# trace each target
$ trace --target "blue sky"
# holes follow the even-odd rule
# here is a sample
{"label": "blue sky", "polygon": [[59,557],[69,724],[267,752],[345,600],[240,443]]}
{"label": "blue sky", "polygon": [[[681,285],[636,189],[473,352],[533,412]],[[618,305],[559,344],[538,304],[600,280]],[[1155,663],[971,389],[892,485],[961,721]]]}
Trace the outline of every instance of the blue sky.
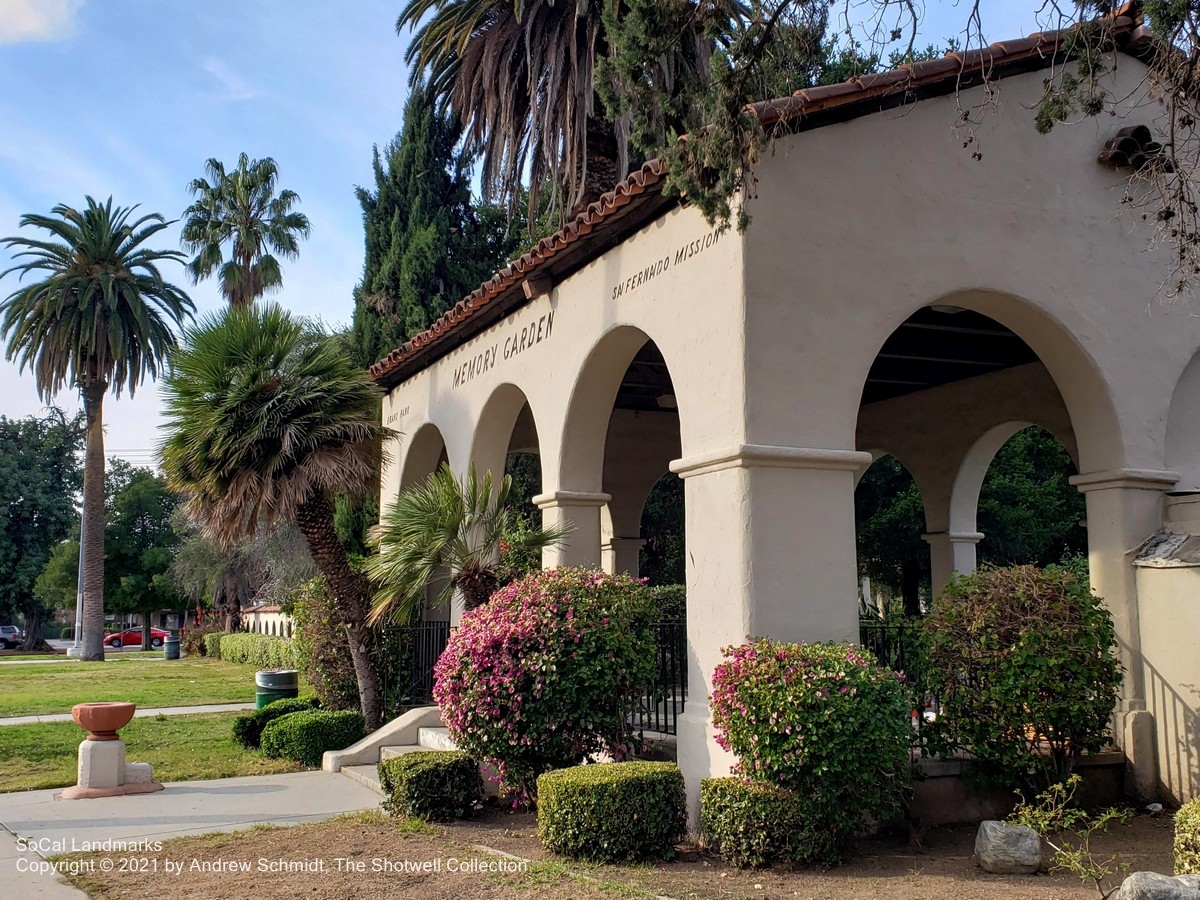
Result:
{"label": "blue sky", "polygon": [[[205,159],[216,156],[231,167],[240,152],[277,160],[282,185],[297,191],[314,228],[297,261],[285,265],[283,291],[276,297],[293,310],[339,325],[350,321],[352,289],[362,266],[361,218],[353,187],[371,182],[371,145],[388,141],[399,128],[408,79],[402,59],[405,42],[393,30],[400,0],[0,0],[0,235],[14,235],[22,212],[46,212],[57,203],[80,204],[87,194],[177,218],[190,200],[185,184],[202,174]],[[107,454],[150,465],[157,442],[158,401],[156,385],[146,383],[134,398],[106,399]],[[0,414],[15,418],[41,410],[31,376],[0,360]],[[985,28],[991,40],[1034,30],[1031,0],[985,0]],[[936,43],[962,30],[967,12],[965,3],[930,2],[923,33]],[[213,282],[187,287],[200,312],[221,304]],[[79,407],[75,395],[64,391],[56,401],[71,412]],[[16,288],[15,275],[0,281],[0,297]],[[179,231],[173,226],[164,247],[173,247]],[[0,271],[8,267],[10,257],[0,248]]]}

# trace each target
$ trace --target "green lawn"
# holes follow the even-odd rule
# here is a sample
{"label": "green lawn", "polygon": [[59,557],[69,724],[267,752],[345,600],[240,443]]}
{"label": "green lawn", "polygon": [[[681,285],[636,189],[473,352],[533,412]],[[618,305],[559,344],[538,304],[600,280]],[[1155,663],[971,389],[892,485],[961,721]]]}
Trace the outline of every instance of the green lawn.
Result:
{"label": "green lawn", "polygon": [[[190,657],[174,661],[111,653],[109,661],[94,663],[69,661],[61,657],[43,662],[24,664],[0,663],[0,717],[68,713],[75,703],[102,701],[131,701],[144,708],[247,702],[255,701],[254,667],[200,657]],[[300,689],[302,695],[308,688],[302,679]]]}
{"label": "green lawn", "polygon": [[[121,730],[121,737],[127,744],[127,760],[152,763],[155,781],[164,782],[298,771],[303,767],[290,761],[266,758],[257,752],[244,750],[231,739],[231,726],[236,713],[211,714],[136,718]],[[75,784],[77,776],[77,752],[83,733],[73,722],[0,727],[0,792],[60,787]]]}

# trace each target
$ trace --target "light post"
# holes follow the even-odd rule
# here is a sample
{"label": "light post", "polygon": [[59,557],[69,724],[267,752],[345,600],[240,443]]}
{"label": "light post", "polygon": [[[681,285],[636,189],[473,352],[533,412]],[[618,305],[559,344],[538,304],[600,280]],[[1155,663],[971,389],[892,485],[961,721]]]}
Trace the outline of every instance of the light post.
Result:
{"label": "light post", "polygon": [[72,647],[68,648],[67,653],[68,657],[80,657],[82,650],[81,644],[82,636],[83,594],[83,578],[84,544],[82,517],[81,522],[79,548],[79,561],[77,571],[77,590],[76,617],[74,629],[74,642]]}

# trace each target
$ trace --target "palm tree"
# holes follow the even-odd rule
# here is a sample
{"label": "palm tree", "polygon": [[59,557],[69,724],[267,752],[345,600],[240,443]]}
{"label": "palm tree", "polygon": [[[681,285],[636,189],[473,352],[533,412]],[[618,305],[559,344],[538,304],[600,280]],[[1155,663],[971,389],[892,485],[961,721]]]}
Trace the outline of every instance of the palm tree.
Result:
{"label": "palm tree", "polygon": [[369,582],[353,569],[335,531],[332,497],[367,493],[376,478],[381,440],[389,433],[379,422],[380,391],[364,370],[355,365],[336,338],[275,305],[232,307],[186,330],[183,346],[172,355],[172,368],[163,388],[167,437],[162,448],[163,467],[171,487],[186,495],[186,512],[204,525],[207,535],[227,548],[287,521],[296,523],[334,596],[347,636],[363,713],[370,728],[378,727],[383,715],[378,680],[369,656]]}
{"label": "palm tree", "polygon": [[14,250],[15,265],[1,273],[45,276],[14,291],[0,306],[7,358],[33,370],[40,396],[47,402],[67,384],[81,391],[86,424],[82,530],[83,660],[102,660],[105,504],[103,430],[103,399],[110,387],[118,398],[124,389],[132,396],[145,377],[156,378],[176,340],[175,331],[194,308],[186,293],[164,280],[158,266],[162,261],[183,260],[182,252],[151,250],[144,243],[171,224],[155,213],[130,221],[136,207],[114,207],[111,196],[102,206],[89,196],[82,212],[60,204],[48,216],[29,214],[22,216],[19,227],[31,226],[49,232],[49,240],[9,236],[0,243]]}
{"label": "palm tree", "polygon": [[380,551],[366,560],[367,573],[378,586],[370,618],[372,624],[387,619],[408,621],[421,605],[426,587],[447,570],[452,573],[436,602],[447,602],[456,590],[462,593],[467,610],[485,604],[499,584],[499,552],[501,540],[519,541],[515,550],[538,550],[559,543],[569,532],[563,527],[512,530],[512,516],[507,503],[512,481],[506,475],[494,491],[491,472],[479,478],[472,468],[461,483],[445,463],[423,483],[406,490],[384,513],[378,526],[371,530],[371,543]]}
{"label": "palm tree", "polygon": [[[223,163],[213,157],[206,161],[206,178],[194,179],[187,187],[197,200],[184,211],[185,221],[181,242],[187,252],[195,254],[187,265],[195,283],[217,273],[223,295],[233,306],[246,306],[269,291],[278,289],[283,284],[280,264],[274,253],[291,260],[298,256],[298,237],[308,237],[310,230],[309,219],[294,209],[300,197],[291,190],[276,191],[278,169],[274,159],[251,160],[243,152],[233,173],[227,173]],[[229,258],[225,259],[223,249],[224,244],[231,244]]]}
{"label": "palm tree", "polygon": [[603,28],[602,13],[617,10],[617,0],[408,0],[396,24],[397,32],[412,28],[416,32],[405,54],[415,80],[427,75],[433,95],[445,99],[466,127],[465,152],[482,154],[482,185],[486,197],[514,197],[524,175],[529,174],[529,215],[535,219],[542,185],[551,185],[571,210],[611,189],[623,174],[623,151],[612,125],[599,117],[594,87],[594,71]]}

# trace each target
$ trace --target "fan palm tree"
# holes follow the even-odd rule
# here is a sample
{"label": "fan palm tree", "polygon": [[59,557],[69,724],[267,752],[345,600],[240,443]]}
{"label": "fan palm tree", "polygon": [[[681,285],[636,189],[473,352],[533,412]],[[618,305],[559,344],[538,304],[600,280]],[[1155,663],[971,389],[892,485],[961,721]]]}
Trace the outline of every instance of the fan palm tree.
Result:
{"label": "fan palm tree", "polygon": [[83,660],[103,660],[104,502],[103,398],[110,388],[118,398],[125,389],[131,396],[146,377],[156,378],[176,341],[175,331],[194,308],[187,294],[162,278],[159,263],[184,259],[181,252],[149,249],[145,242],[170,225],[157,213],[130,220],[137,207],[114,207],[111,196],[103,205],[88,196],[82,212],[60,204],[49,215],[25,214],[19,224],[48,231],[50,238],[7,237],[0,243],[14,251],[15,264],[0,275],[42,276],[11,293],[0,306],[7,358],[33,370],[39,394],[47,402],[67,384],[80,390],[86,422],[82,531]]}
{"label": "fan palm tree", "polygon": [[384,513],[379,524],[372,529],[370,541],[380,551],[366,560],[367,573],[378,586],[370,618],[372,624],[387,619],[408,621],[423,602],[426,588],[446,570],[452,572],[436,602],[447,603],[455,591],[461,591],[467,610],[486,603],[499,584],[499,552],[502,539],[521,543],[513,550],[535,551],[559,543],[569,532],[563,527],[512,530],[513,518],[507,504],[512,482],[506,475],[494,491],[491,472],[479,479],[473,467],[461,482],[445,463],[424,482],[405,491]]}
{"label": "fan palm tree", "polygon": [[623,154],[612,125],[599,116],[594,87],[594,74],[605,9],[616,12],[618,0],[407,0],[395,28],[416,30],[405,54],[415,80],[425,75],[434,96],[447,100],[466,128],[465,151],[482,153],[482,184],[486,197],[515,197],[523,177],[528,173],[530,216],[536,217],[542,185],[551,185],[570,210],[612,188],[624,173]]}
{"label": "fan palm tree", "polygon": [[379,422],[380,391],[364,370],[353,363],[337,339],[275,305],[246,308],[232,307],[186,330],[182,347],[172,355],[172,367],[163,390],[167,437],[162,448],[162,463],[170,486],[186,495],[186,512],[204,526],[207,535],[228,548],[282,522],[295,522],[335,597],[347,636],[363,713],[370,729],[380,725],[382,709],[378,680],[369,657],[370,633],[367,626],[371,585],[352,568],[335,531],[332,497],[368,493],[376,477],[381,440],[389,433]]}
{"label": "fan palm tree", "polygon": [[[298,256],[298,238],[309,236],[310,224],[306,216],[294,209],[300,197],[291,190],[276,191],[278,169],[274,159],[251,160],[242,152],[235,170],[229,174],[220,160],[211,157],[206,163],[207,178],[194,179],[187,187],[196,200],[185,211],[182,244],[187,252],[194,254],[187,267],[195,282],[217,274],[223,296],[234,306],[246,306],[269,291],[278,289],[282,283],[282,271],[276,254],[288,260]],[[229,259],[225,259],[223,247],[230,244]]]}

